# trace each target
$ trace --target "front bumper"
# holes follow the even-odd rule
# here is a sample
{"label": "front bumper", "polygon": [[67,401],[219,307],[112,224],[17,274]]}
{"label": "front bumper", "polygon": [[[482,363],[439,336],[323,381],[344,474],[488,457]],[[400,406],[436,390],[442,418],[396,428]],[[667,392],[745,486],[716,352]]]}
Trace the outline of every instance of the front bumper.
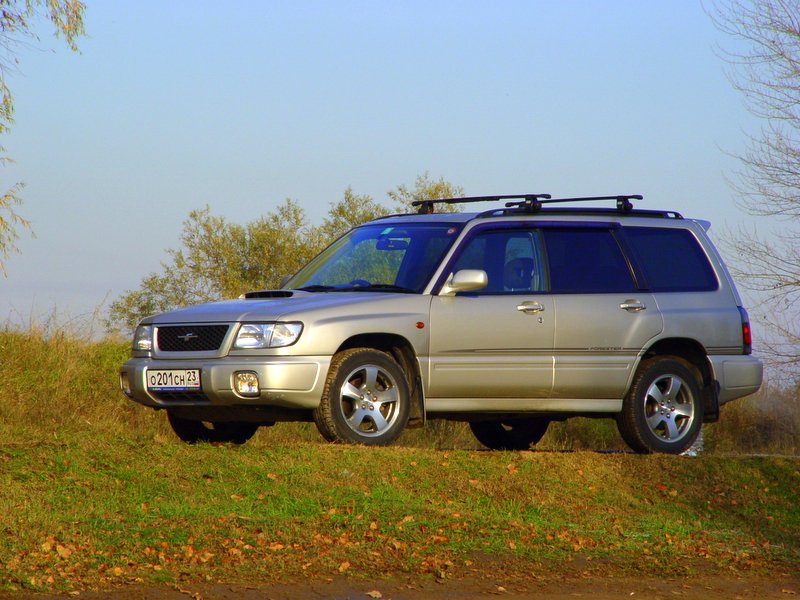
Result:
{"label": "front bumper", "polygon": [[[203,360],[156,360],[149,358],[133,358],[124,363],[120,370],[120,383],[123,393],[131,399],[144,405],[156,408],[186,407],[269,406],[293,409],[313,409],[318,406],[331,358],[326,356],[305,356],[299,357],[283,356],[267,359],[260,357],[231,357]],[[201,390],[186,393],[160,392],[147,389],[146,376],[148,369],[200,369]],[[259,381],[259,394],[256,398],[240,395],[233,389],[233,376],[238,371],[249,371],[257,374]]]}

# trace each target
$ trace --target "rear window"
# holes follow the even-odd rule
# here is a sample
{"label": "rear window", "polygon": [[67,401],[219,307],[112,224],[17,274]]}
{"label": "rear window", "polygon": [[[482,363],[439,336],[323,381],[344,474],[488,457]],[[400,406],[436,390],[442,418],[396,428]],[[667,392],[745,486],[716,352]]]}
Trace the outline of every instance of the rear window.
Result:
{"label": "rear window", "polygon": [[683,229],[676,229],[637,227],[625,227],[625,233],[627,238],[633,247],[651,290],[655,292],[712,291],[718,289],[718,281],[705,253],[697,240],[690,231]]}
{"label": "rear window", "polygon": [[546,244],[549,264],[551,291],[555,293],[624,293],[633,291],[635,287],[628,264],[612,232],[607,229],[582,228],[574,229],[544,228],[543,232]]}

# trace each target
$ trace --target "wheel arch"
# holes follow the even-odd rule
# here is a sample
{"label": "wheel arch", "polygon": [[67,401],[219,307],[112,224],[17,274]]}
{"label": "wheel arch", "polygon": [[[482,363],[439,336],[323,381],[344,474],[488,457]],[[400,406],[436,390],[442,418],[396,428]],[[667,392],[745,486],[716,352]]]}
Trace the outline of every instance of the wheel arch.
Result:
{"label": "wheel arch", "polygon": [[424,398],[420,369],[415,350],[410,342],[404,337],[398,334],[378,333],[367,333],[353,336],[344,341],[338,348],[337,352],[355,348],[369,348],[381,351],[393,357],[403,370],[407,377],[411,396],[409,421],[407,427],[412,428],[423,426],[425,421]]}
{"label": "wheel arch", "polygon": [[707,352],[704,346],[696,340],[689,338],[667,338],[656,341],[643,355],[642,360],[660,356],[672,356],[684,360],[696,373],[703,397],[704,411],[703,421],[707,423],[718,421],[719,416],[719,384],[714,379],[710,363],[707,357]]}

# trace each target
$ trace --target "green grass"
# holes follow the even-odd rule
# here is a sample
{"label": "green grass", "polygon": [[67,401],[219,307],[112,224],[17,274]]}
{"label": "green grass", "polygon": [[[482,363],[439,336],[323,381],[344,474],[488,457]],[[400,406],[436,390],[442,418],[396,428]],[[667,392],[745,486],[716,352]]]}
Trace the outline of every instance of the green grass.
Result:
{"label": "green grass", "polygon": [[[543,452],[481,452],[464,425],[435,424],[428,431],[408,431],[394,447],[374,449],[326,445],[308,424],[283,424],[261,431],[245,446],[182,445],[168,429],[163,415],[126,401],[117,390],[116,369],[127,355],[127,343],[85,340],[56,331],[0,332],[0,586],[0,590],[73,591],[131,583],[176,584],[209,580],[250,582],[312,577],[398,575],[451,577],[501,563],[505,574],[557,574],[572,568],[609,575],[645,570],[664,576],[688,574],[699,568],[727,574],[792,572],[800,560],[800,513],[797,509],[800,463],[794,458],[736,458],[729,455],[735,430],[714,438],[709,426],[710,450],[697,458],[588,452],[579,448],[622,448],[611,423],[579,419],[554,426],[542,444]],[[733,419],[740,426],[760,410],[758,403]]]}
{"label": "green grass", "polygon": [[13,440],[14,426],[0,427],[0,528],[0,581],[5,588],[71,590],[134,582],[218,580],[252,581],[352,573],[421,574],[448,576],[487,556],[505,558],[509,568],[522,572],[546,561],[568,561],[580,555],[606,573],[623,573],[641,568],[643,556],[664,574],[687,574],[696,560],[723,571],[791,570],[800,558],[800,512],[795,509],[800,480],[797,461],[791,459],[702,457],[697,459],[623,454],[524,452],[442,451],[399,446],[379,449],[341,447],[312,442],[266,445],[263,439],[245,447],[184,446],[173,439],[132,434],[119,438],[96,428],[62,427],[56,439]]}

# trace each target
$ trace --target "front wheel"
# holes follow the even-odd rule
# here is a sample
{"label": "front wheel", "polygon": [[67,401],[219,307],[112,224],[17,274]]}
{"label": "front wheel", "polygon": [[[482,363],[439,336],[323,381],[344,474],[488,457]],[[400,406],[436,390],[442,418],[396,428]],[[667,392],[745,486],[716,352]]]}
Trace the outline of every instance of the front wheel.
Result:
{"label": "front wheel", "polygon": [[529,417],[516,419],[481,421],[469,422],[470,429],[477,440],[486,447],[493,450],[527,450],[541,440],[547,430],[550,420],[545,417]]}
{"label": "front wheel", "polygon": [[617,417],[617,423],[620,434],[631,448],[640,453],[654,452],[680,454],[693,445],[702,426],[703,406],[698,378],[692,368],[684,361],[675,357],[655,357],[643,362],[636,373],[633,383],[623,403],[623,410]]}
{"label": "front wheel", "polygon": [[313,413],[314,421],[323,437],[329,441],[370,445],[387,445],[394,441],[402,432],[409,418],[410,396],[406,375],[399,365],[389,354],[376,350],[364,348],[357,348],[340,352],[334,356],[319,406]]}
{"label": "front wheel", "polygon": [[223,443],[244,444],[255,434],[259,426],[255,423],[243,422],[212,422],[208,423],[201,421],[182,418],[168,411],[168,420],[173,430],[180,439],[189,444],[193,444],[201,442],[212,443]]}

